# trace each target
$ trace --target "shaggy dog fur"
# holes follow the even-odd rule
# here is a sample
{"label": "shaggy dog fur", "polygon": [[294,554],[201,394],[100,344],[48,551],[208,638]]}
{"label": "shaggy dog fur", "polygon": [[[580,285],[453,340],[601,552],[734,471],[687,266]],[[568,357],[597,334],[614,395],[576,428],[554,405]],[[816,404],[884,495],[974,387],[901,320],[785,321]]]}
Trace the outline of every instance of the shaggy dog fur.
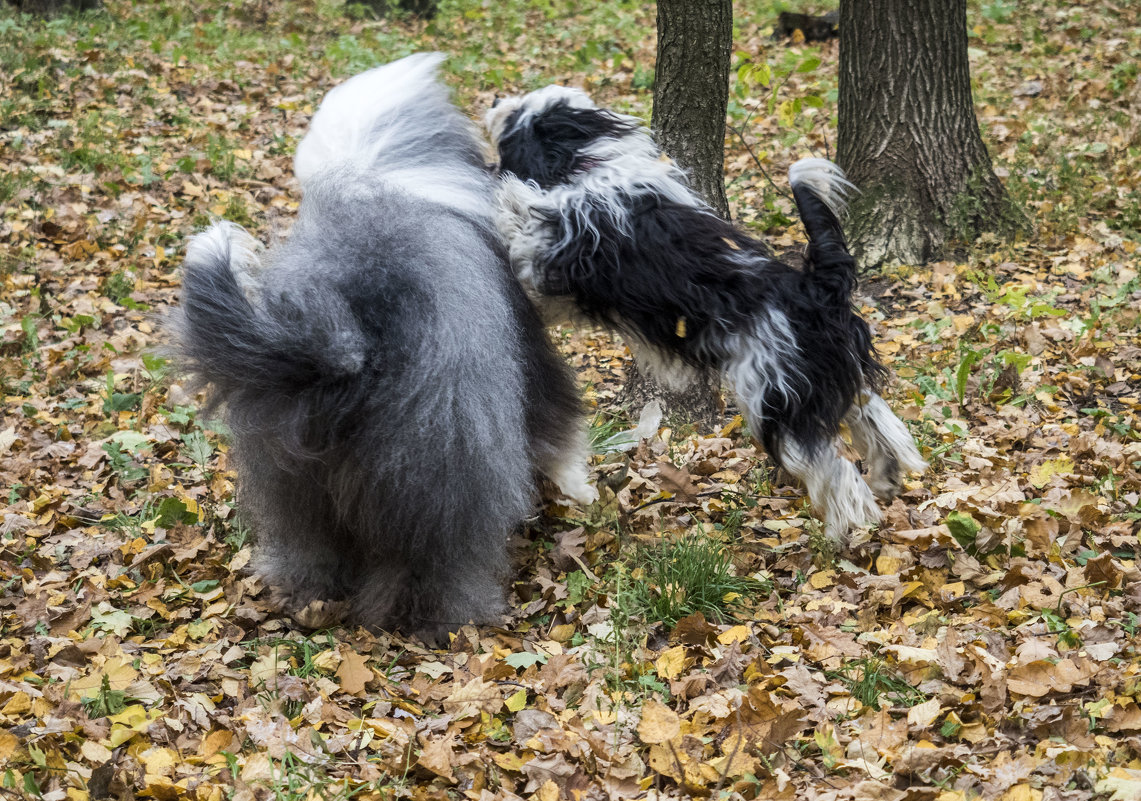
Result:
{"label": "shaggy dog fur", "polygon": [[[875,355],[868,325],[851,308],[857,274],[837,218],[850,186],[837,166],[823,159],[803,159],[789,170],[793,193],[809,237],[806,268],[798,270],[775,259],[764,244],[718,216],[691,190],[683,173],[666,160],[638,120],[599,109],[580,91],[553,85],[522,97],[498,101],[484,119],[501,157],[500,224],[517,276],[532,296],[556,318],[574,310],[625,335],[641,363],[665,383],[683,387],[696,367],[718,369],[734,390],[752,429],[773,457],[804,484],[832,539],[845,543],[850,529],[880,519],[875,496],[887,501],[900,491],[904,471],[921,471],[925,466],[908,432],[876,392],[886,373]],[[840,456],[840,423],[846,423],[870,470],[866,483],[853,463]]]}
{"label": "shaggy dog fur", "polygon": [[170,322],[181,364],[210,388],[210,404],[220,406],[233,435],[242,510],[257,534],[256,569],[267,583],[283,588],[294,609],[316,599],[342,601],[355,621],[381,628],[399,628],[433,642],[465,622],[492,622],[503,611],[508,532],[533,511],[538,474],[546,474],[568,497],[587,502],[597,495],[586,483],[586,446],[575,381],[553,349],[531,304],[511,274],[493,222],[494,183],[485,166],[479,131],[454,108],[434,74],[442,56],[422,53],[359,75],[328,93],[296,153],[295,166],[305,196],[289,239],[267,252],[239,226],[223,222],[194,237],[187,247],[181,301]]}

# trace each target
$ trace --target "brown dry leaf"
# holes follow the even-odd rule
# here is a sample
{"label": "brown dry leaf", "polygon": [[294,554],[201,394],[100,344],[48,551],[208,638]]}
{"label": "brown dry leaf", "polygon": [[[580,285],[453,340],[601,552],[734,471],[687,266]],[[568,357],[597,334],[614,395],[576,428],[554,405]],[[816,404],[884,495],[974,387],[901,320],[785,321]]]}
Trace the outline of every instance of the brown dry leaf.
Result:
{"label": "brown dry leaf", "polygon": [[676,739],[680,734],[680,719],[677,713],[654,699],[650,699],[643,704],[641,718],[637,728],[639,738],[648,745],[654,745],[663,743]]}
{"label": "brown dry leaf", "polygon": [[365,691],[366,684],[374,679],[373,671],[368,665],[368,657],[349,649],[341,649],[341,662],[336,671],[336,675],[343,691],[351,695],[362,696]]}
{"label": "brown dry leaf", "polygon": [[804,727],[806,716],[804,710],[794,704],[776,700],[758,685],[750,687],[746,703],[742,705],[735,721],[743,736],[747,737],[761,753],[769,754],[784,747],[784,744]]}
{"label": "brown dry leaf", "polygon": [[1031,662],[1014,668],[1009,673],[1007,684],[1011,691],[1023,695],[1040,697],[1052,692],[1066,693],[1071,691],[1076,685],[1085,686],[1099,670],[1097,664],[1088,660],[1064,658],[1055,662],[1043,660]]}
{"label": "brown dry leaf", "polygon": [[661,483],[665,489],[673,493],[677,500],[683,503],[696,503],[699,498],[699,491],[690,474],[685,468],[679,468],[667,462],[660,462],[657,467]]}
{"label": "brown dry leaf", "polygon": [[455,782],[455,777],[452,772],[452,763],[455,757],[451,736],[438,737],[425,742],[417,760],[417,764],[449,782]]}
{"label": "brown dry leaf", "polygon": [[492,682],[487,682],[480,678],[474,678],[462,687],[457,687],[443,702],[443,708],[457,720],[461,720],[483,712],[494,714],[502,708],[503,702],[503,694],[498,685]]}
{"label": "brown dry leaf", "polygon": [[679,620],[671,633],[671,638],[686,645],[701,646],[710,644],[716,639],[720,630],[715,626],[707,622],[705,616],[700,612],[696,612]]}
{"label": "brown dry leaf", "polygon": [[1104,553],[1099,556],[1086,562],[1084,569],[1085,576],[1089,584],[1098,585],[1100,590],[1111,590],[1119,588],[1126,570],[1113,558],[1111,553]]}

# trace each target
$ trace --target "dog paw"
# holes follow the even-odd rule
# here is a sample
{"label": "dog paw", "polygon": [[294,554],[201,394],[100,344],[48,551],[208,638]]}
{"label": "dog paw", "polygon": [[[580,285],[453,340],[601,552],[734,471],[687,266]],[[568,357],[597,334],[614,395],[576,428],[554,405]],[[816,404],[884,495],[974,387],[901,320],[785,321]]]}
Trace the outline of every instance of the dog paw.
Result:
{"label": "dog paw", "polygon": [[903,490],[903,473],[897,460],[889,457],[876,464],[868,477],[867,482],[876,498],[884,502],[890,502]]}
{"label": "dog paw", "polygon": [[599,500],[599,493],[596,487],[585,483],[580,485],[570,487],[558,486],[560,496],[582,506],[588,506]]}
{"label": "dog paw", "polygon": [[301,626],[308,629],[319,629],[330,628],[344,621],[348,606],[342,602],[332,602],[321,600],[313,600],[302,607],[291,612],[290,617]]}

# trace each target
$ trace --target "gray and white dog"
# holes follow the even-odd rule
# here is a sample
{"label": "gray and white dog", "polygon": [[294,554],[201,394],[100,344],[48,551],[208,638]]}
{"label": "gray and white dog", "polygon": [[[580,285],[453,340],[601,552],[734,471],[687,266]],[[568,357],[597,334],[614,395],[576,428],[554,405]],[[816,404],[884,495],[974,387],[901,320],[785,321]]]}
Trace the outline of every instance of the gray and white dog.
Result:
{"label": "gray and white dog", "polygon": [[442,55],[418,54],[356,76],[327,94],[296,153],[295,168],[304,193],[298,219],[287,240],[267,251],[237,224],[221,222],[193,238],[187,247],[180,304],[169,322],[185,370],[210,387],[209,402],[221,408],[233,434],[241,507],[257,534],[256,569],[265,581],[284,590],[295,609],[317,599],[345,602],[354,621],[381,628],[398,628],[433,642],[465,622],[492,622],[503,611],[508,532],[532,512],[540,473],[569,498],[588,503],[597,493],[586,483],[587,450],[577,388],[508,266],[494,224],[494,188],[477,129],[452,105],[436,74]]}

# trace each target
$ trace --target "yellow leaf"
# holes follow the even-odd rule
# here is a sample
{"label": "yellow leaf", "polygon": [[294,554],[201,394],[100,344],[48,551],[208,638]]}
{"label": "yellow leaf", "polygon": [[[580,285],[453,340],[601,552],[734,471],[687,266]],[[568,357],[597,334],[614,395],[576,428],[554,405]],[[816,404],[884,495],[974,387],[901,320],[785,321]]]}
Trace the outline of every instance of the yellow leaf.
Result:
{"label": "yellow leaf", "polygon": [[653,771],[673,779],[678,782],[682,781],[684,777],[682,767],[679,763],[679,759],[689,757],[686,753],[660,745],[651,746],[648,759],[649,766]]}
{"label": "yellow leaf", "polygon": [[493,752],[491,756],[492,759],[498,767],[505,771],[519,773],[526,762],[521,755],[513,751],[503,753]]}
{"label": "yellow leaf", "polygon": [[0,731],[0,764],[6,764],[20,742],[19,738],[6,731]]}
{"label": "yellow leaf", "polygon": [[109,740],[112,749],[130,740],[137,734],[145,730],[153,720],[162,715],[161,710],[156,709],[149,712],[141,705],[137,704],[129,706],[117,715],[109,716],[108,720],[112,723]]}
{"label": "yellow leaf", "polygon": [[1070,474],[1074,472],[1074,464],[1071,459],[1063,457],[1058,459],[1048,460],[1037,465],[1030,470],[1028,478],[1035,487],[1040,489],[1046,486],[1054,476]]}
{"label": "yellow leaf", "polygon": [[176,784],[167,776],[146,774],[144,778],[144,787],[140,795],[165,801],[173,801],[185,797],[185,787]]}
{"label": "yellow leaf", "polygon": [[145,773],[164,776],[170,775],[178,761],[177,756],[170,748],[154,747],[146,750],[136,757],[145,766]]}
{"label": "yellow leaf", "polygon": [[642,710],[642,717],[637,728],[639,738],[648,745],[660,744],[671,740],[680,735],[680,718],[676,713],[656,700],[651,699],[644,704]]}
{"label": "yellow leaf", "polygon": [[571,639],[575,632],[577,626],[573,623],[566,623],[553,626],[549,634],[550,639],[556,642],[564,643]]}
{"label": "yellow leaf", "polygon": [[204,758],[208,758],[222,751],[231,751],[234,747],[234,736],[232,732],[220,729],[212,732],[203,739],[199,747],[199,755]]}
{"label": "yellow leaf", "polygon": [[824,570],[813,574],[809,577],[808,582],[811,587],[815,589],[824,589],[833,585],[835,577],[835,571],[831,570]]}
{"label": "yellow leaf", "polygon": [[783,127],[792,127],[795,120],[796,112],[794,101],[786,100],[780,103],[777,110],[777,116],[779,124]]}
{"label": "yellow leaf", "polygon": [[656,661],[655,665],[658,675],[662,678],[669,680],[677,678],[686,667],[686,655],[684,646],[680,645],[664,651]]}
{"label": "yellow leaf", "polygon": [[1001,796],[1002,801],[1041,801],[1044,793],[1028,784],[1023,783],[1010,788]]}
{"label": "yellow leaf", "polygon": [[602,726],[611,725],[617,721],[617,713],[615,707],[610,706],[603,708],[596,708],[588,711],[588,716]]}
{"label": "yellow leaf", "polygon": [[728,645],[734,642],[741,642],[746,640],[750,637],[750,632],[748,627],[744,625],[737,625],[721,633],[717,638],[718,642],[724,645]]}
{"label": "yellow leaf", "polygon": [[326,650],[317,654],[312,660],[312,664],[317,668],[326,672],[331,672],[338,668],[343,660],[341,654],[334,650]]}
{"label": "yellow leaf", "polygon": [[719,432],[719,436],[723,438],[727,437],[734,431],[743,425],[743,417],[740,415],[735,415],[733,419]]}
{"label": "yellow leaf", "polygon": [[0,711],[0,715],[7,717],[14,717],[22,715],[31,710],[31,700],[27,693],[18,690],[9,700]]}
{"label": "yellow leaf", "polygon": [[907,719],[910,726],[920,729],[925,729],[931,726],[933,722],[937,719],[942,709],[938,698],[933,698],[925,702],[912,707],[908,711]]}
{"label": "yellow leaf", "polygon": [[270,683],[274,676],[285,671],[289,666],[287,659],[276,649],[270,649],[252,663],[249,669],[249,681],[251,686],[256,688]]}
{"label": "yellow leaf", "polygon": [[517,712],[521,710],[526,706],[527,700],[527,689],[521,689],[506,699],[505,704],[508,710],[512,712]]}
{"label": "yellow leaf", "polygon": [[1097,782],[1095,790],[1100,793],[1112,793],[1111,801],[1125,801],[1141,797],[1141,771],[1116,766],[1105,778]]}
{"label": "yellow leaf", "polygon": [[708,780],[716,781],[720,778],[735,778],[740,777],[747,773],[755,773],[757,769],[757,760],[748,754],[751,744],[748,739],[738,732],[727,739],[721,748],[723,755],[709,761],[707,765],[714,770]]}

